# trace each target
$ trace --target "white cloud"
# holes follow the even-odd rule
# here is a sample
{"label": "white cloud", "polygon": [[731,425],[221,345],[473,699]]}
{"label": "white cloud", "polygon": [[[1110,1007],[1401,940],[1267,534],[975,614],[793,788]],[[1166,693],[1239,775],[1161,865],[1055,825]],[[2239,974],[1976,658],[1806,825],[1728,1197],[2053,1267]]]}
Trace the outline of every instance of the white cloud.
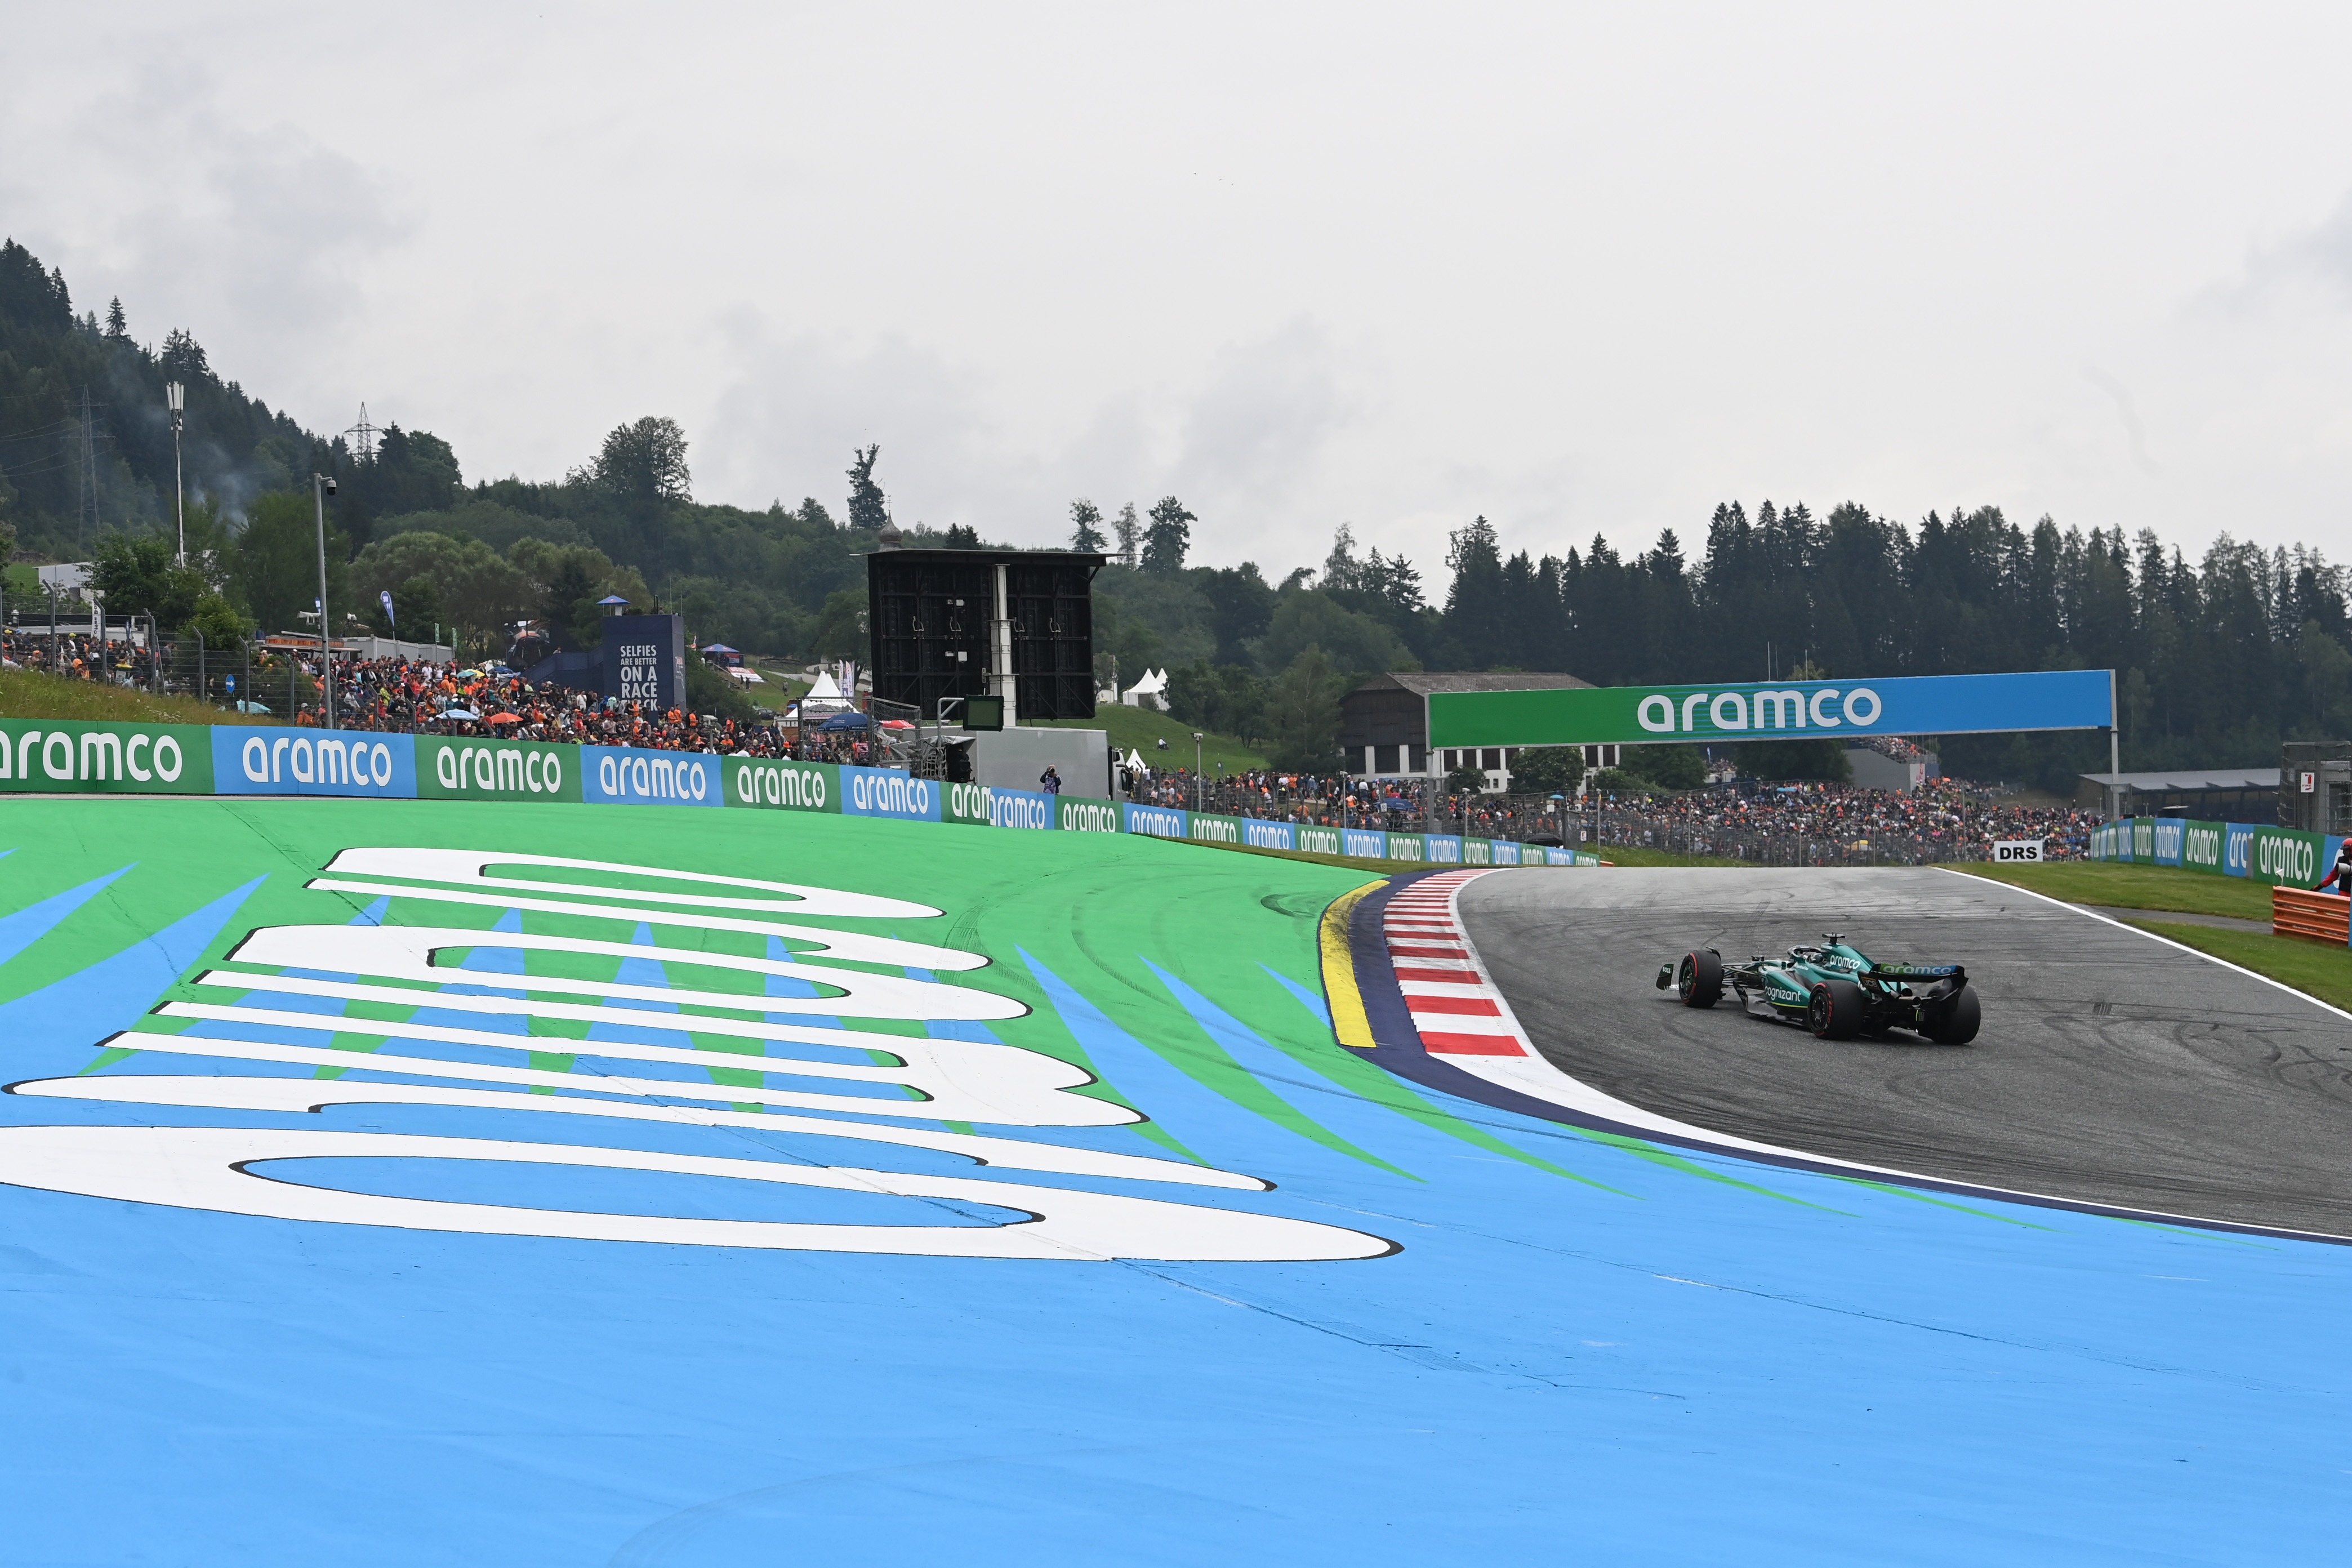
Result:
{"label": "white cloud", "polygon": [[1164,15],[1084,6],[605,9],[544,16],[426,3],[400,20],[325,10],[59,7],[16,18],[0,68],[0,225],[66,270],[85,305],[121,291],[142,336],[186,325],[226,373],[320,429],[347,425],[358,405],[451,438],[471,475],[557,475],[622,419],[666,412],[688,427],[700,495],[756,505],[812,493],[837,508],[850,447],[877,440],[898,515],[1032,542],[1063,538],[1067,500],[1187,500],[1204,556],[1282,567],[1319,560],[1336,521],[1433,570],[1448,528],[1483,511],[1514,548],[1699,536],[1717,500],[1861,500],[1895,517],[1978,502],[2074,525],[2156,527],[2193,553],[2220,529],[2350,552],[2352,223],[2332,71],[2352,39],[2352,14],[2305,6],[2216,29],[2196,12],[1982,7],[1949,15],[1822,5],[1684,11],[1506,5],[1447,12],[1201,5]]}

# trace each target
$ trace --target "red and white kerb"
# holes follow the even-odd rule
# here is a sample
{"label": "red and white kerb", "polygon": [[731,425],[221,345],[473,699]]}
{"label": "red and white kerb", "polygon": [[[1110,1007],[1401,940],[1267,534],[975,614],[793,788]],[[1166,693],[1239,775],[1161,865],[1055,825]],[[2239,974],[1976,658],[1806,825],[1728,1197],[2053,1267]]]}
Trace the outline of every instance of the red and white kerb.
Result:
{"label": "red and white kerb", "polygon": [[1460,889],[1491,868],[1447,872],[1422,878],[1391,898],[1383,912],[1383,932],[1394,973],[1424,1049],[1433,1055],[1474,1057],[1528,1057],[1532,1051],[1509,1007],[1464,935],[1457,905]]}

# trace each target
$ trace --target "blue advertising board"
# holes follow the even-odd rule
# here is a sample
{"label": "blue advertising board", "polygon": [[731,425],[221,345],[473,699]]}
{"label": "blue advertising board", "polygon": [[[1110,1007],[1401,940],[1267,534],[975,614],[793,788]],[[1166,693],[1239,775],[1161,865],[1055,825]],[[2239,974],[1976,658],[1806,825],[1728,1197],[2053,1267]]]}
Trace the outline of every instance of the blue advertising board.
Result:
{"label": "blue advertising board", "polygon": [[287,726],[269,727],[222,725],[212,728],[213,771],[216,794],[306,795],[416,798],[415,738],[407,734],[325,731]]}
{"label": "blue advertising board", "polygon": [[841,809],[844,815],[937,822],[942,820],[942,784],[898,770],[845,765],[841,768]]}
{"label": "blue advertising board", "polygon": [[1125,831],[1166,838],[1185,838],[1189,834],[1188,813],[1181,809],[1123,803],[1120,810]]}
{"label": "blue advertising board", "polygon": [[638,804],[718,807],[724,804],[722,758],[715,753],[596,746],[582,747],[583,757],[581,772],[583,801],[597,804]]}
{"label": "blue advertising board", "polygon": [[1294,851],[1297,847],[1296,826],[1293,823],[1255,819],[1243,819],[1243,842],[1249,847]]}

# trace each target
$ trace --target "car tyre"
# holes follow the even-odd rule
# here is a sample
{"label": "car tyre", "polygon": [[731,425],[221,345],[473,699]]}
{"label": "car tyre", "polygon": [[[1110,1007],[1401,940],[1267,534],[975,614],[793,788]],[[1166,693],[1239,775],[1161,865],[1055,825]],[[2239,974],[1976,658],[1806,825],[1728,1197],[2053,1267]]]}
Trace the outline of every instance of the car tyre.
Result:
{"label": "car tyre", "polygon": [[1685,1006],[1703,1009],[1715,1007],[1721,995],[1723,982],[1721,961],[1715,952],[1700,950],[1685,955],[1677,968],[1676,985],[1678,998]]}
{"label": "car tyre", "polygon": [[1947,1005],[1929,1016],[1922,1032],[1933,1042],[1944,1045],[1965,1045],[1975,1039],[1980,1026],[1980,1005],[1972,987],[1964,986]]}
{"label": "car tyre", "polygon": [[1815,1037],[1826,1039],[1849,1039],[1860,1032],[1865,1021],[1866,1002],[1859,986],[1849,981],[1833,979],[1818,983],[1811,991],[1806,1024]]}

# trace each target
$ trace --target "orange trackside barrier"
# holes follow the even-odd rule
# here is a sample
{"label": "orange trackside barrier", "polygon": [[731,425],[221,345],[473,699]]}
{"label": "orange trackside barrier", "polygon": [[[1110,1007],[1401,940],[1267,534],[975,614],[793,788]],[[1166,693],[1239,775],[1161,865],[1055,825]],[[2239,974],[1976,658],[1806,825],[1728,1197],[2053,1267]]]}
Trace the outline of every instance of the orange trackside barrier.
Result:
{"label": "orange trackside barrier", "polygon": [[2347,932],[2347,912],[2352,912],[2352,898],[2280,886],[2273,888],[2273,934],[2300,936],[2326,941],[2343,947],[2352,938]]}

